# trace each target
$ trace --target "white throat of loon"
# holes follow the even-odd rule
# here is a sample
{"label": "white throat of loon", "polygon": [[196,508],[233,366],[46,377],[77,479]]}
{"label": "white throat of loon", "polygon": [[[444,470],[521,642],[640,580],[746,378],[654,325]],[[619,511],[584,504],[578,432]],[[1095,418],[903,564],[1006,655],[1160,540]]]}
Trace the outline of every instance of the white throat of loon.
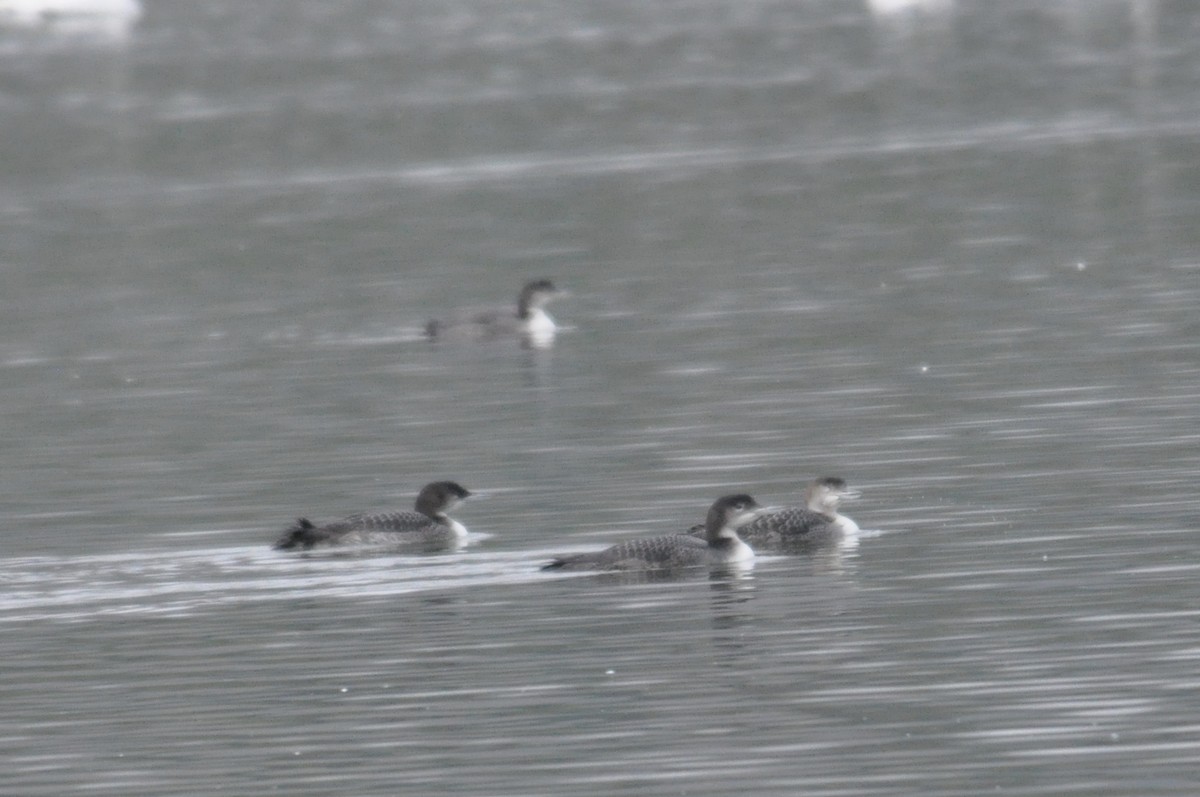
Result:
{"label": "white throat of loon", "polygon": [[822,477],[811,483],[806,490],[806,506],[809,510],[825,515],[833,520],[834,524],[845,533],[852,533],[859,530],[858,525],[850,518],[840,514],[839,509],[841,500],[852,500],[860,497],[860,492],[848,486],[843,479],[835,477]]}
{"label": "white throat of loon", "polygon": [[806,490],[806,507],[812,511],[836,517],[841,500],[852,500],[861,496],[858,491],[847,486],[841,479],[829,478],[822,478],[813,482]]}
{"label": "white throat of loon", "polygon": [[517,317],[523,321],[528,321],[534,316],[539,314],[544,317],[549,317],[545,312],[544,307],[555,299],[567,294],[559,289],[549,280],[542,279],[529,282],[523,287],[517,302]]}
{"label": "white throat of loon", "polygon": [[517,308],[517,318],[520,324],[520,330],[529,344],[536,348],[549,347],[557,331],[557,326],[553,318],[546,312],[545,307],[553,300],[565,296],[567,292],[559,289],[548,279],[530,281],[523,288],[518,299]]}
{"label": "white throat of loon", "polygon": [[430,483],[421,490],[416,499],[414,507],[416,511],[443,525],[451,526],[460,525],[448,517],[448,513],[472,495],[468,490],[457,483],[448,481]]}
{"label": "white throat of loon", "polygon": [[707,544],[719,557],[723,562],[747,562],[754,559],[754,551],[737,534],[737,529],[755,519],[765,511],[750,495],[741,494],[723,497],[714,503],[707,514],[705,527]]}

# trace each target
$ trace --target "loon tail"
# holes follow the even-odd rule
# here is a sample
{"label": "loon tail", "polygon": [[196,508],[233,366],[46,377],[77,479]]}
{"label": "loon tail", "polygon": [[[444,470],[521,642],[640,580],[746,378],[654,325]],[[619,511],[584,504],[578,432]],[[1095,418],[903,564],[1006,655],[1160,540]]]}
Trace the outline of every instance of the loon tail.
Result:
{"label": "loon tail", "polygon": [[288,528],[274,546],[275,550],[291,550],[297,548],[307,549],[312,547],[315,541],[313,532],[316,530],[316,526],[306,518],[299,518],[292,526]]}

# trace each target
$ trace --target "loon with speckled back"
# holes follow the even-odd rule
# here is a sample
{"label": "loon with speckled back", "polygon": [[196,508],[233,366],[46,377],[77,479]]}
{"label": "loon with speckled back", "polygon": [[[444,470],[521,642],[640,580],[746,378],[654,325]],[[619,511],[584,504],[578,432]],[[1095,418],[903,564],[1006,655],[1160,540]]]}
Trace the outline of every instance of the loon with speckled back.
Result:
{"label": "loon with speckled back", "polygon": [[536,279],[525,284],[519,294],[515,311],[505,309],[479,310],[464,312],[444,320],[432,319],[425,325],[425,335],[431,340],[464,341],[483,341],[517,334],[527,342],[545,344],[552,340],[557,330],[557,325],[545,309],[550,302],[567,294],[548,279]]}
{"label": "loon with speckled back", "polygon": [[764,548],[781,548],[813,546],[841,540],[860,531],[856,522],[839,512],[840,501],[858,498],[859,492],[850,488],[844,480],[838,477],[819,477],[806,487],[804,506],[781,508],[761,515],[739,530],[740,536],[753,546]]}
{"label": "loon with speckled back", "polygon": [[630,540],[600,551],[558,557],[542,567],[543,570],[590,570],[595,571],[662,570],[716,564],[750,562],[754,556],[753,550],[738,537],[737,529],[756,518],[763,510],[752,497],[745,493],[720,497],[708,510],[704,539],[682,534],[676,534]]}
{"label": "loon with speckled back", "polygon": [[446,514],[472,494],[453,480],[428,483],[418,494],[413,511],[355,514],[323,526],[317,526],[306,518],[299,518],[273,546],[279,550],[309,550],[319,547],[382,546],[420,546],[426,549],[445,549],[458,547],[466,541],[467,528]]}

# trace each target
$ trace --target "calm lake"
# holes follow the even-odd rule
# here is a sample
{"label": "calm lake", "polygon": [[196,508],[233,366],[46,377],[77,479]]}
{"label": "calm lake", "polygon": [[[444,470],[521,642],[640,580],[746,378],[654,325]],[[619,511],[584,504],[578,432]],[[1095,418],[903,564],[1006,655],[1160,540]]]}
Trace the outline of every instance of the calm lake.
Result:
{"label": "calm lake", "polygon": [[[725,796],[1196,795],[1200,774],[1200,5],[1166,0],[927,0],[908,10],[880,0],[604,2],[144,0],[141,16],[116,26],[6,20],[0,50],[0,792],[22,797],[177,795]],[[815,475],[841,475],[863,494],[845,509],[865,531],[857,543],[802,556],[760,556],[751,572],[644,579],[539,572],[550,556],[691,527],[719,494],[749,491],[763,504],[794,504]],[[325,522],[359,510],[408,509],[421,484],[446,477],[487,495],[457,510],[474,539],[458,553],[342,556],[277,553],[269,545],[299,515]],[[572,293],[550,308],[563,328],[550,346],[430,344],[420,333],[427,319],[466,306],[513,303],[522,282],[546,276]]]}

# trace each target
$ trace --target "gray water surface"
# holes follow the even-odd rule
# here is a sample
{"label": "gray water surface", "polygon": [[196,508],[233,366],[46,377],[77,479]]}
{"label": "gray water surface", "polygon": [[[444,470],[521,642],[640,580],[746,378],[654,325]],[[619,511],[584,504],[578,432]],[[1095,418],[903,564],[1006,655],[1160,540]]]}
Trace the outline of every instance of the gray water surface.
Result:
{"label": "gray water surface", "polygon": [[[1196,477],[1200,467],[1200,90],[1200,9],[1169,2],[964,2],[890,16],[862,3],[174,2],[150,2],[128,36],[0,29],[0,277],[0,792],[16,795],[730,795],[1194,795],[1200,787],[1200,652]],[[552,555],[688,528],[722,492],[748,491],[765,504],[795,503],[811,477],[843,475],[864,495],[846,510],[866,530],[857,544],[799,557],[761,556],[750,574],[695,573],[671,579],[558,575],[537,570]],[[408,507],[422,483],[446,477],[489,495],[457,512],[476,535],[465,550],[442,555],[287,556],[269,545],[293,519]],[[573,293],[551,309],[564,328],[550,347],[429,345],[419,334],[426,319],[464,305],[511,302],[524,279],[546,275]]]}

